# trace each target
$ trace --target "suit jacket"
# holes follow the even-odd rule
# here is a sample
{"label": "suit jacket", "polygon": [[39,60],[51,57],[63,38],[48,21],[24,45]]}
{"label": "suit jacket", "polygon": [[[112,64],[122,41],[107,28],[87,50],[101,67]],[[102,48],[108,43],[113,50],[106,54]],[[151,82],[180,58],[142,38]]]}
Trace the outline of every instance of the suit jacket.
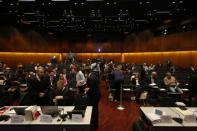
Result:
{"label": "suit jacket", "polygon": [[99,88],[99,81],[96,76],[90,76],[87,80],[87,86],[90,88],[87,93],[87,101],[88,105],[89,105],[93,106],[98,104],[99,101],[101,96]]}
{"label": "suit jacket", "polygon": [[197,92],[197,72],[194,72],[190,74],[189,81],[189,88],[191,95],[195,95]]}
{"label": "suit jacket", "polygon": [[51,97],[53,101],[53,98],[56,96],[63,96],[63,99],[62,100],[58,100],[58,106],[72,106],[74,102],[74,96],[72,92],[67,90],[67,88],[62,89],[64,90],[54,90]]}
{"label": "suit jacket", "polygon": [[152,83],[151,79],[154,79],[154,83],[159,84],[158,81],[158,79],[156,78],[151,78],[151,75],[149,78],[148,76],[146,82],[147,80],[147,84],[151,84]]}
{"label": "suit jacket", "polygon": [[[50,84],[50,80],[48,76],[45,76],[39,80],[36,76],[32,76],[34,77],[29,78],[28,83],[28,90],[29,100],[29,104],[32,103],[30,104],[44,105],[48,105],[50,100],[49,99]],[[45,93],[44,97],[42,99],[39,95],[39,93]]]}

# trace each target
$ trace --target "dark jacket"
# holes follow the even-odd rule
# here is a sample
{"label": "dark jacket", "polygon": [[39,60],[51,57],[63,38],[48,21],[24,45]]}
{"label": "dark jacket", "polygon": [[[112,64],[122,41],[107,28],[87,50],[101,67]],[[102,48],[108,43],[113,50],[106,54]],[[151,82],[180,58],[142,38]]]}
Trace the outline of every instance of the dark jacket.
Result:
{"label": "dark jacket", "polygon": [[93,74],[94,75],[90,75],[87,80],[87,86],[90,88],[87,93],[87,101],[88,105],[92,105],[91,106],[98,104],[99,101],[101,96],[99,88],[99,79],[97,79],[97,77]]}
{"label": "dark jacket", "polygon": [[[37,76],[34,76],[28,79],[28,99],[29,97],[28,105],[31,104],[44,105],[48,105],[50,101],[49,98],[50,82],[50,80],[48,76],[45,76],[39,80],[35,77]],[[45,93],[44,97],[42,98],[39,97],[39,93],[42,93],[40,92]]]}
{"label": "dark jacket", "polygon": [[63,96],[63,99],[62,100],[58,100],[58,104],[57,102],[58,106],[72,106],[74,101],[74,96],[72,92],[67,90],[67,88],[62,89],[64,90],[54,90],[54,91],[51,98],[52,98],[52,101],[54,97],[57,96]]}

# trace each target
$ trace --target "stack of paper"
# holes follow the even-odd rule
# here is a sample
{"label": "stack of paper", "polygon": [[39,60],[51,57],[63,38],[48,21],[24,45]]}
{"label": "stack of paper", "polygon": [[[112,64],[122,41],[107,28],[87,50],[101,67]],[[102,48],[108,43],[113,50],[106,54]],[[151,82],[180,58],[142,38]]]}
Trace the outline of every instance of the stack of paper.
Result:
{"label": "stack of paper", "polygon": [[189,110],[181,110],[180,108],[176,108],[177,111],[181,113],[181,114],[185,116],[188,115],[193,115],[193,113]]}
{"label": "stack of paper", "polygon": [[154,124],[156,123],[160,123],[161,121],[161,116],[154,113],[150,113],[149,115],[148,113],[148,117],[150,121]]}

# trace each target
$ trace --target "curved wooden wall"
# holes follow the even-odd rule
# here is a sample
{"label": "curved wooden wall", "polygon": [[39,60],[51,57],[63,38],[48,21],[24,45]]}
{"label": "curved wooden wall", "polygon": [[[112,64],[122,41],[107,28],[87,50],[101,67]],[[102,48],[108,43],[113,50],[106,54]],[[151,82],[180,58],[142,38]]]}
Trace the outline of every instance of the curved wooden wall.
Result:
{"label": "curved wooden wall", "polygon": [[[145,62],[149,64],[155,64],[167,62],[165,61],[169,59],[174,63],[172,64],[182,67],[186,67],[190,65],[195,65],[193,66],[197,67],[197,51],[175,51],[173,52],[150,52],[130,53],[76,53],[77,59],[83,61],[88,59],[97,58],[113,59],[115,61],[133,63],[143,63]],[[15,65],[19,63],[27,64],[31,62],[31,61],[35,63],[46,63],[50,62],[51,58],[55,55],[59,61],[61,61],[67,58],[67,54],[65,53],[26,53],[8,52],[0,52],[0,57],[3,61],[9,65]]]}
{"label": "curved wooden wall", "polygon": [[[55,40],[54,36],[47,36],[47,40],[45,37],[34,31],[30,31],[25,34],[20,33],[17,29],[14,29],[10,27],[10,28],[3,31],[0,28],[0,59],[1,59],[10,65],[15,64],[22,63],[26,64],[32,61],[35,63],[45,63],[49,62],[52,56],[56,55],[60,61],[65,59],[67,56],[66,52],[77,52],[78,59],[85,60],[83,59],[103,57],[107,59],[112,59],[116,61],[141,63],[145,62],[151,64],[162,63],[168,59],[171,59],[175,65],[178,65],[184,67],[191,65],[191,64],[197,66],[197,31],[195,31],[180,33],[158,37],[154,37],[146,31],[136,34],[132,34],[126,37],[124,41],[109,41],[105,42],[97,43],[92,40],[88,40],[85,42],[77,42],[72,44],[64,40],[60,41]],[[98,48],[102,49],[102,53],[97,53]]]}
{"label": "curved wooden wall", "polygon": [[[143,52],[150,52],[155,51],[153,52],[180,51],[188,51],[197,50],[197,31],[187,32],[168,35],[159,37],[155,37],[149,34],[145,31],[134,35],[130,34],[125,39],[121,41],[109,40],[105,42],[96,42],[90,38],[89,40],[82,42],[78,42],[70,43],[65,40],[57,40],[56,36],[43,36],[36,32],[30,31],[25,34],[23,34],[18,31],[13,29],[8,32],[7,34],[3,34],[0,29],[0,52],[36,52],[41,53],[39,52],[46,53],[64,53],[72,51],[78,53],[94,53],[98,52],[98,48],[101,48],[103,53],[120,53]],[[116,37],[118,36],[113,36]]]}
{"label": "curved wooden wall", "polygon": [[53,56],[56,56],[59,61],[62,59],[61,56],[61,54],[57,53],[30,53],[14,52],[0,52],[0,60],[3,60],[6,64],[11,65],[16,65],[20,63],[25,64],[29,64],[30,62],[43,64],[44,63],[49,63],[50,61]]}

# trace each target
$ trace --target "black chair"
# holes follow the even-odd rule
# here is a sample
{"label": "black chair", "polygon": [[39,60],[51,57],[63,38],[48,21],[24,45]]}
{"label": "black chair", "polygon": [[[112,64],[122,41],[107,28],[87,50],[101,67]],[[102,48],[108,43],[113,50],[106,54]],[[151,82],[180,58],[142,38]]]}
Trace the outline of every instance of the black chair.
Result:
{"label": "black chair", "polygon": [[174,107],[175,105],[174,106],[175,100],[172,98],[167,96],[165,97],[160,97],[159,100],[159,105],[162,107]]}
{"label": "black chair", "polygon": [[132,129],[132,131],[148,131],[148,129],[144,124],[142,120],[138,120],[133,124]]}

